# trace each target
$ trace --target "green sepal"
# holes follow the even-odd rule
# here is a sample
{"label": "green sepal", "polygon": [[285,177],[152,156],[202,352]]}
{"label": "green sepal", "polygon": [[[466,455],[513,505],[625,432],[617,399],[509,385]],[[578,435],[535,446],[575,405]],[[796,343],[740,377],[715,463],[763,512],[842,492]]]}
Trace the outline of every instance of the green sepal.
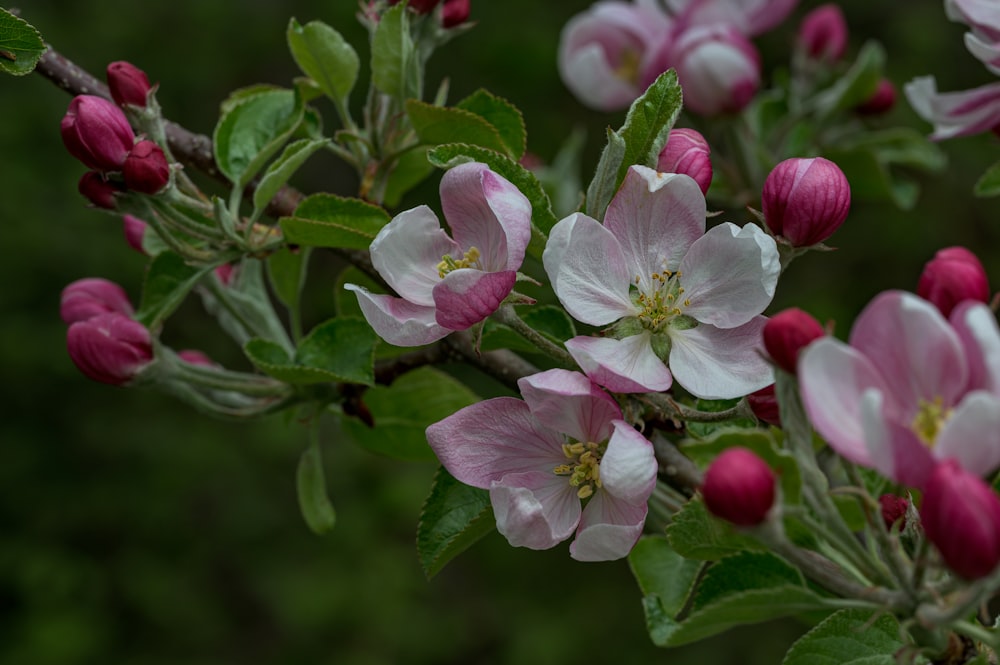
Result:
{"label": "green sepal", "polygon": [[336,520],[335,510],[328,496],[321,452],[319,442],[314,440],[301,455],[296,472],[296,483],[298,502],[303,518],[310,530],[319,535],[327,533],[334,527]]}
{"label": "green sepal", "polygon": [[495,521],[488,491],[468,486],[453,478],[442,466],[435,475],[430,493],[422,508],[417,530],[417,550],[419,559],[427,579],[434,577],[448,562],[495,529]]}
{"label": "green sepal", "polygon": [[502,153],[508,153],[507,148],[497,129],[486,120],[473,112],[454,107],[445,107],[437,106],[415,99],[408,99],[405,104],[408,117],[422,144],[435,145],[454,143],[466,143]]}
{"label": "green sepal", "polygon": [[339,317],[325,322],[317,326],[302,340],[293,358],[278,343],[258,338],[253,339],[244,344],[244,352],[255,367],[272,377],[293,384],[340,382],[374,385],[374,348],[378,338],[363,319]]}
{"label": "green sepal", "polygon": [[180,305],[189,293],[206,274],[212,270],[215,266],[191,266],[181,256],[169,251],[162,251],[154,257],[147,268],[144,281],[140,308],[135,316],[136,320],[152,330],[157,329]]}
{"label": "green sepal", "polygon": [[32,72],[47,48],[39,32],[32,25],[4,9],[0,8],[0,71],[16,76],[26,75]]}
{"label": "green sepal", "polygon": [[286,36],[291,53],[300,70],[313,80],[329,98],[346,101],[356,82],[360,65],[359,57],[354,49],[337,30],[320,21],[312,21],[303,26],[299,24],[295,18],[291,18],[286,32]]}
{"label": "green sepal", "polygon": [[380,207],[355,198],[347,198],[321,192],[308,197],[299,204],[293,216],[281,218],[280,224],[287,242],[304,246],[361,249],[367,249],[378,233],[390,220],[388,213]]}

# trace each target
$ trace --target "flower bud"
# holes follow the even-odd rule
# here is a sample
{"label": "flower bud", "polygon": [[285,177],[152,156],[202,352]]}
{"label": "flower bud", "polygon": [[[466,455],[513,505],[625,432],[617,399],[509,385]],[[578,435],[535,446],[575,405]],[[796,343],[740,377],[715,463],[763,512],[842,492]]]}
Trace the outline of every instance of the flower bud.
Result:
{"label": "flower bud", "polygon": [[85,278],[73,282],[65,287],[61,294],[60,315],[63,321],[68,324],[86,320],[102,314],[115,313],[131,316],[134,310],[125,291],[120,285],[102,278]]}
{"label": "flower bud", "polygon": [[74,322],[69,328],[67,334],[67,349],[72,360],[82,373],[93,380],[114,385],[123,385],[131,380],[152,361],[153,353],[149,331],[141,324],[118,312],[111,312]]}
{"label": "flower bud", "polygon": [[146,222],[131,215],[124,215],[123,220],[123,230],[126,242],[131,248],[140,253],[145,254],[146,252],[143,245],[144,236],[148,226]]}
{"label": "flower bud", "polygon": [[163,151],[155,142],[144,140],[137,143],[124,162],[123,175],[127,189],[146,194],[155,194],[162,190],[169,182],[170,168]]}
{"label": "flower bud", "polygon": [[231,263],[226,263],[215,268],[214,273],[223,286],[231,286],[236,276],[237,269],[235,265]]}
{"label": "flower bud", "polygon": [[762,195],[762,205],[766,223],[774,234],[782,236],[794,247],[803,247],[813,245],[827,240],[846,219],[850,206],[850,186],[844,174],[836,164],[822,157],[812,158],[792,158],[780,162],[766,178]]}
{"label": "flower bud", "polygon": [[789,308],[771,317],[764,326],[762,334],[765,348],[776,365],[788,373],[796,374],[798,355],[806,346],[816,339],[824,336],[826,332],[820,323],[809,314],[798,308]]}
{"label": "flower bud", "polygon": [[177,355],[184,361],[190,364],[208,367],[216,367],[219,365],[213,361],[202,351],[190,349],[178,351]]}
{"label": "flower bud", "polygon": [[779,405],[776,396],[774,383],[746,396],[748,404],[755,417],[759,420],[781,428],[780,412]]}
{"label": "flower bud", "polygon": [[877,115],[885,113],[892,109],[895,104],[896,98],[896,88],[889,79],[883,78],[879,82],[875,91],[870,98],[855,108],[856,112],[863,115]]}
{"label": "flower bud", "polygon": [[713,461],[706,471],[701,490],[706,506],[711,513],[738,526],[754,526],[764,521],[774,502],[775,496],[775,476],[767,464],[751,450],[740,447],[726,449]]}
{"label": "flower bud", "polygon": [[708,116],[724,113],[740,112],[752,99],[760,83],[760,57],[753,44],[733,26],[718,24],[693,27],[683,32],[669,48],[667,59],[675,67],[683,93],[685,107],[697,114]]}
{"label": "flower bud", "polygon": [[806,55],[816,60],[837,61],[843,56],[847,45],[848,30],[845,18],[839,6],[835,4],[824,4],[810,11],[804,18],[800,26],[798,37],[798,44]]}
{"label": "flower bud", "polygon": [[462,24],[468,20],[471,9],[471,0],[444,0],[442,7],[442,26],[445,28],[452,28]]}
{"label": "flower bud", "polygon": [[106,179],[99,171],[88,171],[81,178],[78,184],[78,191],[95,206],[104,209],[114,210],[116,206],[115,194],[123,191],[118,185]]}
{"label": "flower bud", "polygon": [[987,303],[990,299],[990,290],[987,276],[979,259],[970,251],[962,247],[951,247],[937,251],[933,259],[926,264],[920,277],[917,288],[918,295],[936,305],[944,316],[948,317],[956,305],[965,300],[971,300]]}
{"label": "flower bud", "polygon": [[891,494],[883,494],[879,498],[881,516],[887,529],[891,529],[896,522],[902,520],[900,523],[900,531],[906,526],[906,515],[909,505],[909,501],[901,497]]}
{"label": "flower bud", "polygon": [[684,174],[693,178],[698,184],[703,194],[707,192],[712,179],[713,173],[710,157],[710,148],[707,142],[700,133],[693,129],[682,128],[671,130],[666,144],[660,153],[658,159],[657,168],[659,172]]}
{"label": "flower bud", "polygon": [[921,520],[926,536],[937,548],[948,567],[964,578],[972,580],[989,575],[1000,561],[1000,499],[977,475],[967,472],[954,460],[946,460],[933,471],[926,487],[920,511]]}
{"label": "flower bud", "polygon": [[128,104],[142,108],[146,107],[148,94],[152,87],[145,72],[126,61],[117,61],[109,64],[106,71],[107,82],[111,96],[116,103],[121,106]]}
{"label": "flower bud", "polygon": [[110,101],[91,95],[79,95],[71,101],[67,111],[61,122],[61,133],[64,144],[69,152],[88,167],[100,171],[119,171],[134,143],[133,132],[122,110]]}

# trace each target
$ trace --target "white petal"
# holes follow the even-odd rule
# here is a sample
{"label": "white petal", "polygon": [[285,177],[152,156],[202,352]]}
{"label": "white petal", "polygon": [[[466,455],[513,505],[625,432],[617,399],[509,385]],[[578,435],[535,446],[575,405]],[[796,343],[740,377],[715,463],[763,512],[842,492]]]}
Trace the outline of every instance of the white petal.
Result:
{"label": "white petal", "polygon": [[352,284],[345,284],[345,289],[355,292],[363,314],[371,327],[385,341],[396,346],[419,346],[433,342],[446,336],[453,331],[436,324],[436,308],[412,303],[404,299],[382,294],[373,294],[363,287]]}
{"label": "white petal", "polygon": [[657,473],[657,463],[651,443],[630,425],[622,420],[614,421],[614,432],[600,463],[600,477],[604,490],[613,497],[634,504],[646,503],[654,487]]}
{"label": "white petal", "polygon": [[509,474],[491,486],[490,494],[499,532],[504,535],[512,546],[534,549],[547,549],[567,538],[576,528],[580,520],[581,508],[576,488],[570,486],[565,477],[537,472]]}
{"label": "white petal", "polygon": [[533,417],[546,427],[569,436],[577,441],[603,442],[612,435],[612,421],[622,418],[618,404],[605,392],[599,388],[589,379],[580,373],[556,368],[525,377],[518,381],[518,387]]}
{"label": "white petal", "polygon": [[988,476],[1000,466],[1000,398],[993,394],[983,391],[975,391],[968,394],[956,408],[938,436],[933,451],[936,458],[943,459],[954,458],[969,472],[982,476]]}
{"label": "white petal", "polygon": [[432,289],[440,281],[437,266],[445,255],[462,256],[457,244],[447,236],[433,212],[426,206],[420,206],[399,214],[380,230],[370,247],[373,266],[395,292],[410,302],[427,306],[433,305]]}
{"label": "white petal", "polygon": [[599,491],[590,500],[583,513],[577,535],[570,547],[571,558],[582,561],[602,561],[613,560],[625,557],[629,553],[641,534],[647,511],[646,503],[631,504],[614,498],[604,492]]}
{"label": "white petal", "polygon": [[580,336],[572,338],[565,343],[566,348],[590,379],[613,392],[624,393],[660,392],[668,389],[672,383],[671,373],[653,351],[650,342],[651,333],[645,332],[621,339]]}
{"label": "white petal", "polygon": [[669,331],[672,344],[669,359],[669,366],[676,381],[694,395],[708,399],[728,399],[746,395],[773,383],[772,367],[763,359],[762,332],[767,317],[758,316],[743,326],[724,330],[707,324],[699,324],[696,328]]}

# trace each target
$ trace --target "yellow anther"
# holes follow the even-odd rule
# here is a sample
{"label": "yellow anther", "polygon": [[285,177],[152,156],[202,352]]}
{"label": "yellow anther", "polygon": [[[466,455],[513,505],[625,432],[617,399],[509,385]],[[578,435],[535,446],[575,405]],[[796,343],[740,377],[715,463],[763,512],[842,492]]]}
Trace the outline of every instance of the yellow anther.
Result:
{"label": "yellow anther", "polygon": [[580,487],[577,492],[577,496],[581,499],[585,499],[593,495],[594,490],[591,485],[587,484]]}
{"label": "yellow anther", "polygon": [[557,475],[566,475],[571,474],[573,470],[571,466],[567,464],[562,464],[555,467],[552,471]]}
{"label": "yellow anther", "polygon": [[691,304],[691,303],[690,299],[685,299],[684,302],[685,307],[689,307]]}

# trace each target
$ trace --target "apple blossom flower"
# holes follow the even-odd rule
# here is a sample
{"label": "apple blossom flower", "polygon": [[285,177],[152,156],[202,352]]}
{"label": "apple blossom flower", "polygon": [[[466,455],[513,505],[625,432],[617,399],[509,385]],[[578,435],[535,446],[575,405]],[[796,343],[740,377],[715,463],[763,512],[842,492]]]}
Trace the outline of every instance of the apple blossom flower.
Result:
{"label": "apple blossom flower", "polygon": [[149,331],[140,323],[121,313],[112,311],[74,322],[69,327],[67,333],[67,349],[71,359],[81,372],[92,380],[113,385],[122,385],[131,381],[153,360],[153,350]]}
{"label": "apple blossom flower", "polygon": [[112,313],[119,313],[130,317],[135,311],[125,291],[120,285],[103,278],[85,278],[72,282],[62,290],[60,305],[60,316],[66,324],[87,320],[101,314]]}
{"label": "apple blossom flower", "polygon": [[1000,7],[995,3],[978,0],[945,0],[946,15],[952,20],[963,22],[970,27],[971,31],[966,33],[964,39],[967,48],[971,54],[982,62],[994,73],[1000,75]]}
{"label": "apple blossom flower", "polygon": [[847,46],[848,30],[843,12],[837,4],[828,3],[819,6],[812,10],[804,17],[800,26],[797,39],[800,47],[806,55],[813,59],[829,61],[836,61],[842,58]]}
{"label": "apple blossom flower", "polygon": [[754,526],[764,522],[774,503],[776,479],[770,467],[757,455],[748,449],[735,446],[726,450],[716,457],[706,470],[703,483],[700,489],[709,512],[738,526]]}
{"label": "apple blossom flower", "polygon": [[760,84],[760,57],[755,47],[739,29],[726,23],[688,27],[666,45],[665,61],[676,70],[679,82],[683,90],[684,106],[696,114],[708,116],[741,111],[752,99]]}
{"label": "apple blossom flower", "polygon": [[762,192],[762,206],[766,223],[773,233],[784,238],[794,247],[806,247],[825,241],[843,224],[849,212],[851,199],[850,186],[845,175],[836,164],[822,157],[786,159],[775,166],[765,180]]}
{"label": "apple blossom flower", "polygon": [[586,11],[573,17],[564,27],[561,33],[558,56],[558,67],[563,82],[582,103],[591,108],[602,111],[614,111],[626,108],[668,67],[660,60],[659,52],[661,43],[670,30],[671,23],[667,16],[650,4],[644,5],[615,0],[604,0],[593,5]]}
{"label": "apple blossom flower", "polygon": [[936,305],[945,317],[949,316],[954,307],[963,301],[970,300],[986,303],[990,301],[990,290],[987,276],[981,262],[972,252],[962,247],[950,247],[938,251],[933,259],[926,264],[918,282],[917,294]]}
{"label": "apple blossom flower", "polygon": [[813,317],[799,308],[789,308],[771,317],[763,328],[763,342],[768,354],[778,367],[792,374],[796,373],[799,354],[808,344],[826,334],[822,325]]}
{"label": "apple blossom flower", "polygon": [[542,260],[557,297],[573,318],[593,326],[612,326],[603,337],[577,336],[566,342],[566,348],[591,378],[614,392],[666,391],[674,378],[691,393],[704,398],[732,398],[748,394],[772,382],[771,372],[761,353],[761,330],[767,318],[759,315],[772,299],[780,270],[775,241],[755,225],[720,224],[705,232],[706,202],[696,182],[684,174],[662,174],[639,165],[632,166],[606,211],[605,224],[578,212],[553,226]]}
{"label": "apple blossom flower", "polygon": [[555,368],[517,381],[524,400],[501,396],[474,404],[427,428],[427,440],[445,468],[460,482],[489,491],[499,530],[512,545],[545,550],[576,534],[569,552],[574,559],[585,561],[611,560],[626,556],[641,534],[647,511],[646,503],[655,485],[657,464],[651,443],[625,421],[615,401],[580,373]]}
{"label": "apple blossom flower", "polygon": [[1000,82],[988,84],[968,90],[938,94],[934,76],[917,77],[904,86],[904,92],[914,110],[925,120],[934,125],[934,132],[928,137],[932,140],[942,140],[987,132],[1000,126]]}
{"label": "apple blossom flower", "polygon": [[798,375],[805,408],[812,424],[836,452],[852,462],[875,469],[901,484],[923,489],[938,461],[952,458],[971,473],[986,474],[1000,466],[1000,334],[994,314],[985,304],[968,301],[957,306],[947,321],[934,305],[910,293],[890,291],[878,295],[861,314],[850,332],[849,345],[827,336],[812,343],[800,354]]}
{"label": "apple blossom flower", "polygon": [[400,213],[379,232],[370,247],[373,266],[399,296],[373,294],[358,285],[346,284],[346,288],[355,292],[364,315],[377,334],[389,343],[400,346],[415,346],[430,343],[454,331],[466,329],[491,315],[512,290],[531,235],[531,206],[526,197],[511,183],[481,163],[467,163],[449,170],[442,179],[440,189],[442,207],[454,237],[450,239],[430,207],[422,206]]}
{"label": "apple blossom flower", "polygon": [[658,157],[657,171],[668,173],[682,173],[690,176],[697,182],[703,194],[707,192],[712,180],[713,172],[710,156],[711,151],[707,142],[701,134],[694,129],[684,128],[677,128],[670,131],[668,139]]}

